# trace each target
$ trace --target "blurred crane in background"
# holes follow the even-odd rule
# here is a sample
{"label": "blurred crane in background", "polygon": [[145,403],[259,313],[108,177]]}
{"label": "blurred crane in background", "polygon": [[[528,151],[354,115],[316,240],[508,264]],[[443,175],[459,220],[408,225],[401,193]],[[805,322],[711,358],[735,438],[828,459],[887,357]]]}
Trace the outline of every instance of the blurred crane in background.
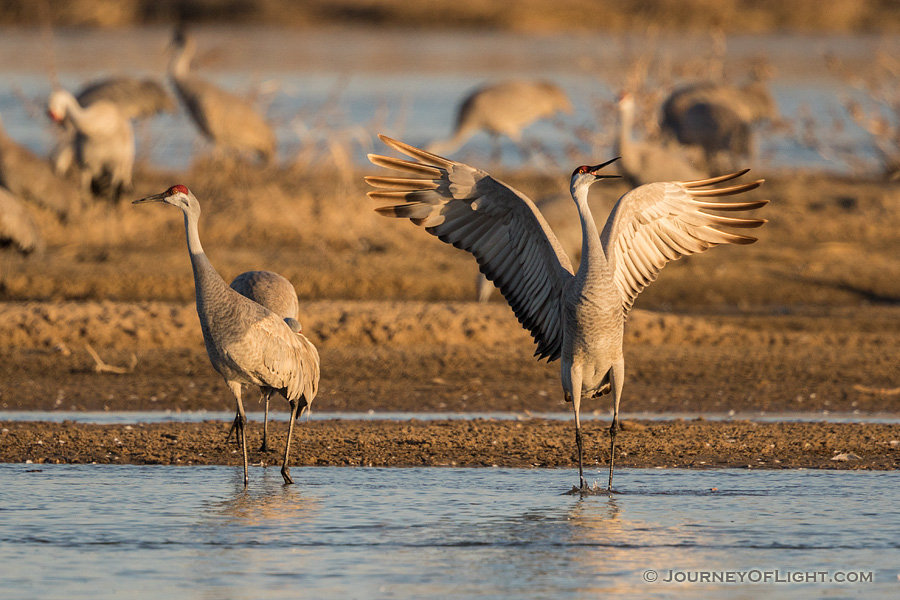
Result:
{"label": "blurred crane in background", "polygon": [[51,94],[48,105],[49,116],[58,124],[64,122],[73,127],[76,133],[74,142],[76,163],[80,173],[82,192],[86,195],[92,192],[98,196],[106,196],[117,203],[123,191],[131,188],[135,148],[133,131],[129,121],[116,105],[108,101],[97,101],[88,107],[82,107],[71,93],[59,88]]}
{"label": "blurred crane in background", "polygon": [[778,115],[777,106],[765,82],[756,77],[743,87],[704,82],[689,84],[674,91],[663,104],[660,125],[663,133],[686,146],[700,146],[706,157],[707,169],[714,171],[733,168],[736,159],[748,159],[754,150],[752,126],[763,121],[776,119]]}
{"label": "blurred crane in background", "polygon": [[273,129],[256,111],[250,102],[225,91],[191,72],[190,65],[196,46],[193,37],[181,29],[177,29],[173,37],[172,44],[174,51],[169,66],[169,75],[182,101],[199,129],[219,150],[226,149],[239,152],[255,153],[266,163],[274,157],[276,149],[276,139]]}
{"label": "blurred crane in background", "polygon": [[621,94],[618,101],[619,119],[617,135],[614,145],[613,153],[621,156],[620,168],[627,181],[634,187],[658,181],[686,181],[703,179],[705,175],[688,162],[684,154],[677,145],[667,146],[657,142],[635,140],[633,132],[635,109],[635,101],[633,95],[627,92]]}
{"label": "blurred crane in background", "polygon": [[79,200],[77,190],[65,180],[57,175],[48,161],[38,156],[22,145],[10,138],[0,122],[0,185],[8,189],[14,196],[53,212],[61,219],[65,219],[79,208]]}
{"label": "blurred crane in background", "polygon": [[494,148],[494,161],[499,162],[501,155],[499,136],[504,135],[516,143],[524,155],[527,150],[522,144],[522,131],[537,120],[550,117],[559,112],[572,113],[572,105],[564,91],[554,84],[543,81],[514,80],[485,86],[476,90],[465,98],[459,108],[453,135],[447,140],[434,142],[427,147],[429,151],[442,154],[452,154],[478,131],[484,131],[491,136]]}
{"label": "blurred crane in background", "polygon": [[25,206],[23,202],[14,196],[6,189],[0,187],[0,248],[10,247],[22,254],[28,254],[42,251],[44,247],[43,239],[39,228]]}
{"label": "blurred crane in background", "polygon": [[[174,99],[162,84],[153,79],[137,79],[123,74],[90,82],[76,95],[76,99],[81,106],[86,108],[99,101],[110,102],[116,106],[125,118],[132,120],[143,120],[164,112],[174,114],[176,107]],[[51,160],[57,173],[67,173],[76,160],[76,151],[74,142],[76,133],[71,127],[66,127],[66,131],[51,153]]]}

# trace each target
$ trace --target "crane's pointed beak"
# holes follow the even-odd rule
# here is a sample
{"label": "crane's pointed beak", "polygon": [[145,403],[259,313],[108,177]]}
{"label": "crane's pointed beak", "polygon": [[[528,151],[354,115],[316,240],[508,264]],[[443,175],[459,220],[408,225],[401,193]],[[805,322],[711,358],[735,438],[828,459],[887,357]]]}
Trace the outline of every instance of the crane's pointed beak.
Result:
{"label": "crane's pointed beak", "polygon": [[605,167],[620,159],[622,157],[616,157],[606,162],[590,168],[590,173],[599,178],[617,178],[621,177],[620,175],[602,174],[597,172]]}
{"label": "crane's pointed beak", "polygon": [[138,204],[152,202],[165,202],[167,197],[167,192],[157,194],[133,201],[132,204]]}

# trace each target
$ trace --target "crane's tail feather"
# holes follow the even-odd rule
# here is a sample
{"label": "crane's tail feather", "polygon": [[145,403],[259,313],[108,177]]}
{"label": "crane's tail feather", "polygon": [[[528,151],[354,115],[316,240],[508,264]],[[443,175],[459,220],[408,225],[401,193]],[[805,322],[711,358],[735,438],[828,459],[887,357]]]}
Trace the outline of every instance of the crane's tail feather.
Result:
{"label": "crane's tail feather", "polygon": [[735,179],[745,174],[751,170],[748,168],[737,172],[709,178],[696,180],[684,181],[678,183],[689,189],[700,187],[703,187]]}

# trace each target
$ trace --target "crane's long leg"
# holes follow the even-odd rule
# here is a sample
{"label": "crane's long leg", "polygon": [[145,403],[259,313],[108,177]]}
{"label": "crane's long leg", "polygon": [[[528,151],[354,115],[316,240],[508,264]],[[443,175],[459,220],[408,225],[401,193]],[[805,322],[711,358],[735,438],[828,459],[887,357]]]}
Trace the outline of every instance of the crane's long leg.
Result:
{"label": "crane's long leg", "polygon": [[[227,434],[225,441],[226,445],[230,441],[232,434],[234,434],[237,428],[240,418],[240,414],[236,412],[236,415]],[[236,443],[240,444],[240,440],[236,438]]]}
{"label": "crane's long leg", "polygon": [[271,388],[265,388],[261,390],[265,406],[263,438],[262,444],[259,450],[261,452],[268,452],[269,450],[267,443],[268,431],[268,423],[269,401],[273,391]]}
{"label": "crane's long leg", "polygon": [[582,492],[587,490],[587,484],[583,472],[583,441],[580,420],[580,405],[582,397],[581,391],[582,377],[580,369],[573,368],[570,373],[572,388],[572,393],[571,398],[573,405],[575,424],[575,432],[579,470],[579,488]]}
{"label": "crane's long leg", "polygon": [[244,486],[247,487],[249,482],[248,469],[248,460],[245,429],[246,419],[241,397],[241,383],[233,381],[227,381],[227,385],[236,399],[237,415],[236,419],[237,427],[237,434],[241,444],[243,461],[244,479]]}
{"label": "crane's long leg", "polygon": [[612,485],[615,454],[615,443],[618,426],[619,405],[624,381],[624,359],[621,359],[612,365],[611,374],[611,387],[613,396],[614,410],[613,418],[610,430],[610,434],[611,444],[610,448],[609,471],[608,490],[612,491]]}
{"label": "crane's long leg", "polygon": [[[290,400],[291,411],[288,436],[285,448],[283,463],[281,471],[285,484],[292,484],[294,483],[290,475],[288,463],[293,430],[298,410],[300,403],[296,400]],[[307,407],[305,397],[303,400],[305,408]]]}

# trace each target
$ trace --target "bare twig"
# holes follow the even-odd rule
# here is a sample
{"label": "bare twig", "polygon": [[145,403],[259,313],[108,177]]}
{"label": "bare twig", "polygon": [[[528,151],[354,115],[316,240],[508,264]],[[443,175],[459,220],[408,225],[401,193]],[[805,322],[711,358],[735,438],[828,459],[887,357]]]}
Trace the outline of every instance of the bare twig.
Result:
{"label": "bare twig", "polygon": [[87,343],[85,343],[85,347],[95,362],[94,370],[98,373],[104,373],[125,374],[133,371],[137,363],[137,359],[135,354],[131,352],[131,357],[128,367],[122,367],[110,365],[104,362],[95,350]]}
{"label": "bare twig", "polygon": [[878,388],[860,385],[858,384],[854,386],[854,390],[865,393],[872,394],[892,396],[896,395],[900,395],[900,387],[896,388]]}

